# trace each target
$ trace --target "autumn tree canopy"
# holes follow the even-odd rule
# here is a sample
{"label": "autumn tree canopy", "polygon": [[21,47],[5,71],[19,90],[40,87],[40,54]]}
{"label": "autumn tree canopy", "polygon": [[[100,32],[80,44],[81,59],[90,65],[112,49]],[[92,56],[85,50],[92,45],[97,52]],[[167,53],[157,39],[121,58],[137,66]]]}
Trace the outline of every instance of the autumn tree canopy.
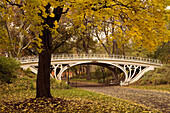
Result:
{"label": "autumn tree canopy", "polygon": [[[102,30],[103,21],[109,24],[112,29],[107,36],[108,40],[115,40],[119,48],[124,44],[131,44],[131,47],[137,47],[141,46],[150,50],[154,49],[155,47],[159,45],[164,41],[168,42],[168,34],[165,25],[165,21],[164,17],[165,11],[165,4],[163,0],[0,0],[0,21],[8,22],[8,28],[7,30],[5,26],[1,24],[0,33],[0,39],[9,43],[11,39],[15,39],[16,37],[9,38],[9,28],[14,27],[22,30],[21,35],[27,36],[31,31],[35,35],[31,37],[25,37],[30,41],[35,38],[34,42],[38,45],[36,47],[39,52],[39,63],[37,79],[37,97],[51,97],[50,90],[50,69],[51,55],[54,50],[59,47],[65,43],[67,39],[72,37],[72,33],[74,33],[76,27],[76,33],[80,33],[85,32],[81,35],[86,35],[87,29],[89,28],[94,31],[98,31]],[[70,19],[72,24],[68,21],[60,23],[62,15],[69,19]],[[66,32],[63,34],[59,31],[61,25],[64,25]],[[15,19],[16,19],[25,24],[17,24]],[[65,40],[59,41],[63,37],[69,37]],[[20,17],[16,18],[18,14]],[[88,24],[84,24],[85,21]],[[17,14],[15,12],[17,10]]]}
{"label": "autumn tree canopy", "polygon": [[[152,1],[148,0],[97,0],[94,1],[90,0],[65,0],[61,1],[53,0],[33,0],[35,1],[29,0],[26,1],[22,0],[2,0],[0,4],[1,4],[1,21],[4,20],[8,23],[10,23],[10,28],[14,24],[15,27],[19,27],[18,29],[29,26],[29,30],[35,32],[36,37],[43,35],[42,31],[43,27],[48,28],[53,35],[53,37],[57,36],[58,34],[57,28],[59,27],[59,22],[61,15],[66,15],[66,17],[72,19],[74,23],[74,26],[79,26],[79,30],[85,30],[88,25],[89,26],[93,26],[95,30],[96,29],[101,30],[103,22],[106,22],[110,24],[110,27],[114,28],[113,31],[110,30],[111,33],[106,37],[112,40],[116,39],[119,46],[126,43],[133,42],[134,46],[139,46],[144,45],[142,46],[149,49],[153,49],[163,41],[167,41],[167,35],[165,33],[165,20],[164,22],[165,16],[164,17],[166,5],[164,1],[160,0],[156,0]],[[2,38],[9,37],[6,29],[1,35]],[[15,19],[21,22],[21,21],[25,24],[22,26],[17,23]],[[29,34],[28,29],[22,29],[26,31],[24,35]],[[40,38],[37,43],[40,47],[42,45],[38,43],[42,40]],[[84,25],[84,21],[88,22],[87,26],[86,26]],[[51,21],[51,23],[47,25],[46,21]],[[60,11],[58,7],[61,7]],[[15,14],[20,13],[22,14]]]}

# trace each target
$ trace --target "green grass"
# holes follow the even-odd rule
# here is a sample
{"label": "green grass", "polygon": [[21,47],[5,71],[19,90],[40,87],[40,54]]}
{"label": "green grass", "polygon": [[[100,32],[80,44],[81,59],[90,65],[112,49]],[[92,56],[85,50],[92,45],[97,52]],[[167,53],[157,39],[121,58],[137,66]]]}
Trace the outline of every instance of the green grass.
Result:
{"label": "green grass", "polygon": [[170,85],[166,84],[167,85],[142,85],[144,86],[133,85],[127,86],[129,87],[143,89],[154,90],[161,91],[165,91],[170,92]]}
{"label": "green grass", "polygon": [[97,107],[99,111],[106,111],[110,109],[114,111],[121,112],[133,112],[137,113],[138,112],[150,111],[152,110],[145,107],[139,105],[126,101],[116,98],[99,93],[94,92],[80,89],[75,89],[75,88],[73,89],[62,89],[64,90],[56,89],[52,90],[52,93],[54,96],[55,97],[63,98],[68,100],[72,99],[74,100],[78,100],[90,102],[94,103],[95,106],[93,106],[94,108]]}
{"label": "green grass", "polygon": [[77,82],[75,81],[84,82],[93,83],[97,83],[99,82],[95,79],[89,80],[77,78],[73,78],[69,80],[72,82]]}
{"label": "green grass", "polygon": [[[156,111],[152,111],[152,110],[142,106],[125,101],[102,94],[97,93],[80,89],[77,89],[74,88],[70,89],[52,89],[51,92],[53,96],[53,97],[62,99],[62,101],[57,103],[61,103],[60,109],[57,109],[59,108],[54,109],[50,107],[56,105],[56,103],[52,103],[50,106],[45,103],[42,104],[42,99],[38,104],[41,109],[37,108],[36,109],[42,112],[47,111],[56,112],[56,109],[59,111],[57,112],[123,112],[121,113],[126,112],[134,113],[141,112],[147,112],[151,111],[154,112],[158,112]],[[12,105],[7,107],[10,109],[4,108],[8,106],[6,106],[1,103],[0,106],[1,106],[0,111],[1,112],[4,110],[11,111],[9,110],[17,112],[18,110],[13,108],[12,106],[16,106],[12,104],[14,104],[18,103],[21,103],[17,106],[19,107],[18,108],[25,104],[20,102],[25,100],[26,99],[35,97],[35,90],[21,90],[19,91],[15,91],[3,94],[0,95],[0,100],[3,101],[10,102]],[[29,111],[27,112],[35,111],[35,109],[33,109],[32,105],[36,104],[35,103],[27,102],[26,104],[29,105],[30,106],[24,106],[25,107],[21,110],[24,111]],[[63,101],[65,102],[66,100],[66,105],[64,102],[64,106],[66,107],[62,107],[62,103]],[[46,101],[45,99],[44,103]],[[31,106],[31,108],[28,107]]]}
{"label": "green grass", "polygon": [[[136,88],[143,89],[154,90],[161,91],[165,91],[170,92],[170,85],[167,84],[163,85],[154,85],[150,84],[152,85],[129,85],[128,87]],[[97,80],[88,80],[88,81],[85,79],[84,79],[75,78],[70,80],[73,82],[77,82],[75,81],[90,83],[98,83]]]}
{"label": "green grass", "polygon": [[65,112],[70,113],[74,112],[75,113],[104,113],[102,112],[108,113],[112,112],[115,113],[119,113],[130,112],[128,113],[155,112],[155,113],[159,112],[152,109],[147,108],[143,106],[126,101],[116,98],[102,94],[84,90],[80,89],[72,88],[63,83],[59,83],[54,80],[51,81],[51,87],[52,85],[51,94],[52,94],[54,98],[36,98],[35,83],[36,78],[31,78],[27,75],[19,78],[15,80],[15,82],[9,85],[0,84],[0,112],[58,112],[63,113]]}
{"label": "green grass", "polygon": [[[32,88],[25,89],[25,85],[24,87],[19,86],[13,87],[12,83],[11,85],[5,86],[3,91],[1,91],[0,98],[0,112],[6,111],[7,112],[13,111],[14,112],[21,112],[19,111],[28,112],[83,112],[81,113],[88,112],[107,112],[118,112],[122,113],[127,112],[133,113],[140,112],[151,112],[149,111],[155,112],[159,112],[133,103],[115,98],[102,94],[75,88],[67,89],[67,87],[58,89],[57,88],[51,89],[51,92],[54,98],[53,100],[41,98],[43,99],[34,99],[36,95],[35,89],[30,89]],[[20,89],[20,90],[17,89],[21,88]],[[14,89],[16,88],[17,90]]]}

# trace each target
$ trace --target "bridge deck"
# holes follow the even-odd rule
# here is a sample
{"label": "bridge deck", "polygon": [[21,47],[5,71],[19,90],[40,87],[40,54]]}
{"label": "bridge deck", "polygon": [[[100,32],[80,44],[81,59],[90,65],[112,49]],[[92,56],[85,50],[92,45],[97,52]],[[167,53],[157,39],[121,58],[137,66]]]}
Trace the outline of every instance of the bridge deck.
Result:
{"label": "bridge deck", "polygon": [[[134,63],[140,64],[138,63],[148,65],[160,66],[162,65],[160,61],[156,59],[145,58],[139,57],[128,56],[118,55],[114,55],[98,54],[55,54],[57,55],[52,55],[51,61],[54,62],[68,62],[73,61],[71,62],[78,61],[95,61],[93,62],[102,61],[106,61],[118,63],[122,64],[127,63],[136,64]],[[31,56],[27,57],[23,57],[17,60],[21,61],[22,64],[37,63],[38,61],[38,57],[36,56],[29,57]]]}

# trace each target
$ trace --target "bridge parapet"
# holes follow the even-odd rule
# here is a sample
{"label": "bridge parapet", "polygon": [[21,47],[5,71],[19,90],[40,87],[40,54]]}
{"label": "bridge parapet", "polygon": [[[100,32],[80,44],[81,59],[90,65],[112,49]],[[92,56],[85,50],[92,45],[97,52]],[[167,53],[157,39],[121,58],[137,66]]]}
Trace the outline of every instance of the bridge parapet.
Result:
{"label": "bridge parapet", "polygon": [[38,56],[29,56],[27,57],[23,57],[16,59],[19,61],[23,64],[26,63],[38,62],[39,61]]}
{"label": "bridge parapet", "polygon": [[[130,61],[145,62],[145,63],[156,64],[161,65],[161,61],[160,61],[156,59],[145,58],[139,57],[130,56],[118,55],[112,54],[114,55],[100,54],[52,54],[51,61],[60,60],[64,60],[79,59],[102,59],[115,60]],[[27,63],[34,62],[38,62],[38,56],[32,56],[27,57],[23,57],[17,60],[21,61],[21,63]]]}

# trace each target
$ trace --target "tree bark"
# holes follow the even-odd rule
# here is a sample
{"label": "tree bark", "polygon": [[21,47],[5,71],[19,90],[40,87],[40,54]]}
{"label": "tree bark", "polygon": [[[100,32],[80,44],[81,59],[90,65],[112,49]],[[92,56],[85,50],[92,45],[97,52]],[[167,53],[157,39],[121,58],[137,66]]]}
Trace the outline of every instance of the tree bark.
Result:
{"label": "tree bark", "polygon": [[77,77],[78,73],[76,72],[78,72],[76,68],[74,66],[72,67],[74,70]]}
{"label": "tree bark", "polygon": [[51,57],[51,53],[50,51],[52,47],[51,42],[51,33],[48,29],[44,28],[43,32],[43,36],[41,36],[43,47],[42,46],[43,50],[41,53],[39,53],[38,71],[37,80],[36,96],[37,98],[40,97],[45,97],[47,98],[52,97],[50,91],[50,73]]}
{"label": "tree bark", "polygon": [[103,67],[101,67],[102,74],[103,76],[102,75],[103,81],[103,83],[105,83],[105,79],[106,77],[105,72],[104,74],[105,68]]}
{"label": "tree bark", "polygon": [[[91,37],[87,36],[86,35],[87,41],[88,42],[83,41],[83,46],[85,50],[86,54],[89,54],[89,41],[90,39],[89,38]],[[86,65],[86,76],[87,74],[86,80],[91,80],[90,70],[90,66],[88,65]]]}
{"label": "tree bark", "polygon": [[91,80],[90,69],[90,65],[87,65],[86,68],[86,73],[87,75],[86,80]]}
{"label": "tree bark", "polygon": [[39,97],[52,97],[50,91],[50,70],[51,58],[51,54],[48,54],[44,52],[43,52],[39,54],[39,58],[38,69],[37,82],[36,95],[37,99]]}
{"label": "tree bark", "polygon": [[[42,48],[43,50],[39,55],[38,71],[36,84],[37,88],[36,89],[36,97],[43,97],[48,98],[52,97],[51,93],[50,92],[50,72],[51,58],[52,50],[57,48],[58,46],[53,48],[52,41],[52,35],[50,30],[49,29],[49,28],[44,27],[42,33],[43,31],[43,35],[39,37],[42,39],[42,44],[43,44]],[[47,24],[51,28],[53,28],[55,26],[54,23],[55,21],[59,22],[60,19],[62,14],[63,8],[59,7],[55,8],[54,8],[53,12],[55,15],[55,17],[52,17],[48,16],[47,18],[43,18],[44,20],[44,22],[42,24],[43,26]],[[49,9],[50,9],[51,5],[49,2],[44,8],[46,9],[46,13],[49,14],[51,13]],[[38,15],[42,17],[42,13],[38,13],[40,14]]]}

